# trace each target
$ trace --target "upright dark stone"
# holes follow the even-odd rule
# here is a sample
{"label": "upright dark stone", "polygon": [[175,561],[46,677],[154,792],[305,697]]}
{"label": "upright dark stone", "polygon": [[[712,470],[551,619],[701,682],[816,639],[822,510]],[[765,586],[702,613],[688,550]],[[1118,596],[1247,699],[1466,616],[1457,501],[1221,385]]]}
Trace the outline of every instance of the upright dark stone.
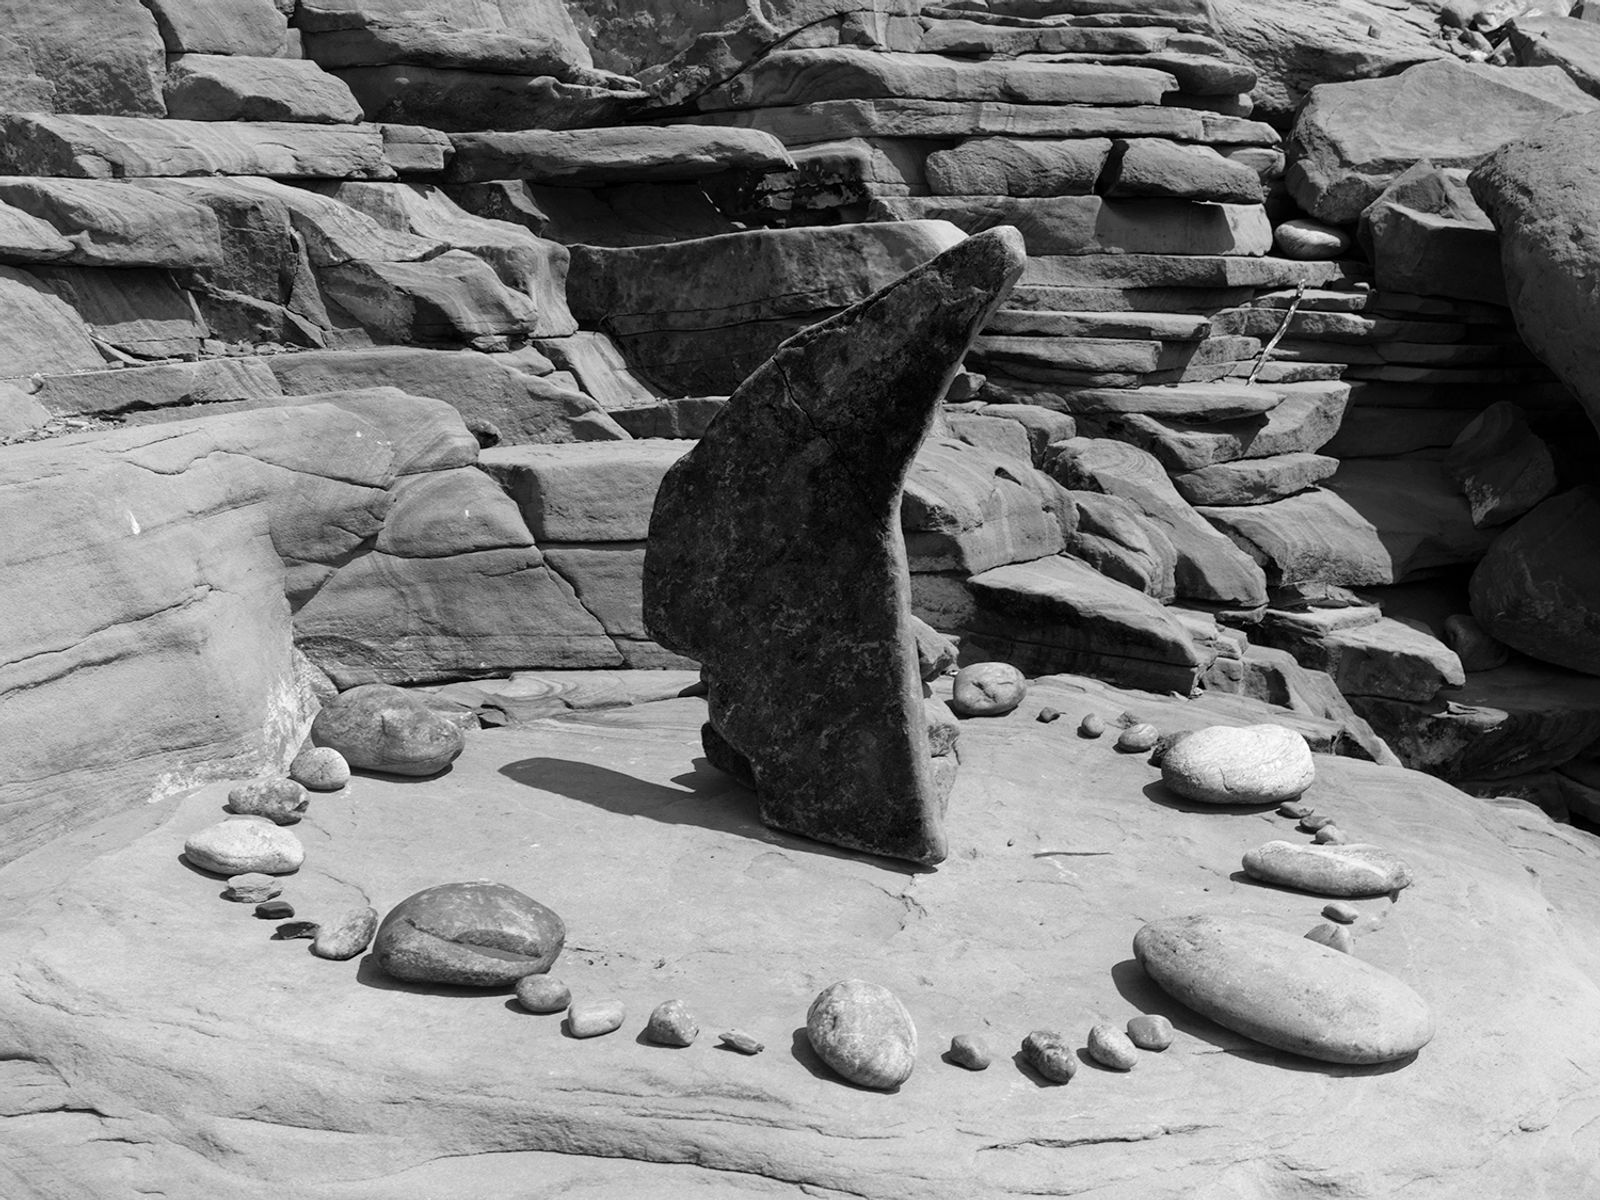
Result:
{"label": "upright dark stone", "polygon": [[1001,227],[965,241],[856,305],[788,340],[742,384],[694,450],[668,471],[654,505],[645,566],[644,611],[652,638],[703,663],[709,690],[708,756],[753,780],[766,824],[837,845],[932,864],[946,857],[942,792],[935,782],[908,603],[909,583],[899,517],[903,479],[966,347],[1021,272],[1026,254],[1017,231]]}

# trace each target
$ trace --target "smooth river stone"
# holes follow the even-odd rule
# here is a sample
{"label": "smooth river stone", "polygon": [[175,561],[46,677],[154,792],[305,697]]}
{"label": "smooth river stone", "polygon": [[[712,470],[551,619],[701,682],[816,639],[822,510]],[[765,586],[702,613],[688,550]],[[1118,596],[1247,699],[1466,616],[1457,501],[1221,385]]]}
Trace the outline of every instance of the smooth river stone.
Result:
{"label": "smooth river stone", "polygon": [[291,832],[263,819],[243,817],[223,821],[191,834],[185,843],[184,856],[193,866],[228,877],[248,873],[280,875],[295,872],[304,863],[305,851],[298,838]]}
{"label": "smooth river stone", "polygon": [[974,663],[961,669],[954,678],[950,707],[961,717],[1000,716],[1012,712],[1027,695],[1027,680],[1016,667],[1000,662]]}
{"label": "smooth river stone", "polygon": [[317,744],[339,750],[351,767],[407,776],[429,776],[444,770],[460,754],[464,744],[462,729],[427,707],[424,701],[401,688],[385,684],[364,684],[348,690],[323,707],[313,722],[311,733]]}
{"label": "smooth river stone", "polygon": [[339,790],[349,782],[350,768],[344,756],[335,748],[308,746],[300,751],[291,763],[288,773],[291,779],[309,790],[322,792]]}
{"label": "smooth river stone", "polygon": [[351,959],[365,951],[372,940],[378,924],[378,913],[369,906],[345,912],[330,922],[321,923],[311,948],[313,954],[324,959],[339,961]]}
{"label": "smooth river stone", "polygon": [[1176,741],[1162,759],[1163,780],[1168,789],[1191,800],[1218,805],[1254,805],[1277,804],[1298,798],[1312,783],[1316,772],[1312,756],[1303,736],[1280,725],[1263,724],[1244,727],[1211,726],[1190,732]]}
{"label": "smooth river stone", "polygon": [[912,1075],[918,1046],[915,1025],[903,1004],[888,988],[853,978],[833,984],[818,995],[808,1010],[806,1027],[809,1043],[826,1064],[845,1079],[861,1086],[885,1090],[895,1088]]}
{"label": "smooth river stone", "polygon": [[1412,881],[1409,867],[1402,859],[1379,846],[1362,843],[1311,845],[1278,840],[1269,842],[1246,853],[1242,861],[1243,870],[1254,879],[1323,896],[1343,898],[1357,898],[1387,894],[1407,887]]}
{"label": "smooth river stone", "polygon": [[309,804],[309,796],[300,784],[289,778],[262,778],[240,785],[229,791],[227,808],[235,814],[262,816],[279,825],[295,824],[301,820]]}
{"label": "smooth river stone", "polygon": [[1220,1025],[1272,1047],[1327,1062],[1372,1065],[1407,1057],[1426,1045],[1434,1033],[1434,1018],[1426,1002],[1404,982],[1361,960],[1277,929],[1205,915],[1166,918],[1143,926],[1134,939],[1134,954],[1151,978],[1172,997]]}
{"label": "smooth river stone", "polygon": [[753,781],[764,824],[843,847],[931,864],[947,857],[938,769],[951,782],[952,761],[937,769],[930,754],[910,602],[906,552],[899,517],[905,475],[973,338],[1021,272],[1026,256],[1016,230],[996,229],[961,242],[866,299],[788,339],[739,386],[705,436],[666,473],[655,499],[644,566],[642,615],[654,640],[703,664],[709,712],[702,738],[709,760]]}
{"label": "smooth river stone", "polygon": [[444,884],[417,892],[393,908],[378,928],[373,948],[379,965],[391,977],[409,981],[492,987],[512,984],[524,976],[546,972],[561,951],[565,935],[564,923],[554,911],[507,885],[483,881]]}

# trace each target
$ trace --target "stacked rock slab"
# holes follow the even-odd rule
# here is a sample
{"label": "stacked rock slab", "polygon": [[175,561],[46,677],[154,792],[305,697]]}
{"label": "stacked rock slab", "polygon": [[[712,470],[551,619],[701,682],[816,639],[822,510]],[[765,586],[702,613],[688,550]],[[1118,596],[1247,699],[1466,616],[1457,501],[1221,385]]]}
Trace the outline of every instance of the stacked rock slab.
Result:
{"label": "stacked rock slab", "polygon": [[936,790],[909,611],[905,553],[897,518],[904,473],[971,338],[1021,271],[1022,241],[1014,231],[998,231],[964,242],[886,289],[787,343],[735,393],[721,419],[663,481],[652,517],[645,578],[645,623],[660,643],[703,661],[711,716],[705,739],[711,760],[746,770],[756,786],[764,822],[821,840],[920,862],[940,862],[947,852],[941,819],[945,797]]}

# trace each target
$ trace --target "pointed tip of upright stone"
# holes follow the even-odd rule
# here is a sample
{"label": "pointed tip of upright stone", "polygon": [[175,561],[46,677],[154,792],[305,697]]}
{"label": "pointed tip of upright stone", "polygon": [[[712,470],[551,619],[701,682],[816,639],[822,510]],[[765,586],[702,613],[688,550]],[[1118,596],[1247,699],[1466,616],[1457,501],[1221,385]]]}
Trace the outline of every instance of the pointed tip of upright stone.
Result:
{"label": "pointed tip of upright stone", "polygon": [[845,847],[930,864],[947,856],[942,816],[951,772],[934,770],[921,694],[899,508],[905,474],[971,341],[1020,274],[1027,256],[1017,231],[1001,227],[965,240],[859,303],[788,340],[741,385],[699,444],[666,475],[652,515],[645,570],[645,618],[652,637],[704,663],[711,727],[725,759],[749,768],[767,825]]}

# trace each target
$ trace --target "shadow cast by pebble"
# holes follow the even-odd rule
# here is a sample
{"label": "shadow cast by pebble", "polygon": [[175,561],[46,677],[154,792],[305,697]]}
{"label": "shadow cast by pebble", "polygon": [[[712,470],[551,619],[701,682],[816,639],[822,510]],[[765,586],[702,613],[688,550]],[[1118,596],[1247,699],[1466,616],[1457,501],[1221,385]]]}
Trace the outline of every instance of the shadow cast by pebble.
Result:
{"label": "shadow cast by pebble", "polygon": [[1020,1049],[1012,1055],[1012,1060],[1020,1074],[1041,1089],[1045,1089],[1064,1086],[1060,1081],[1051,1080],[1038,1071],[1028,1059],[1025,1053]]}
{"label": "shadow cast by pebble", "polygon": [[[504,997],[511,986],[479,987],[400,980],[386,974],[377,962],[375,953],[366,953],[359,961],[355,980],[361,985],[379,990],[406,992],[412,994],[486,999]],[[509,1003],[516,1005],[513,997]]]}
{"label": "shadow cast by pebble", "polygon": [[1275,811],[1278,802],[1244,805],[1219,805],[1202,803],[1189,800],[1172,791],[1162,781],[1154,781],[1141,788],[1144,795],[1152,802],[1162,807],[1185,813],[1203,814],[1271,816]]}
{"label": "shadow cast by pebble", "polygon": [[805,1026],[801,1026],[792,1031],[791,1056],[817,1078],[863,1093],[881,1095],[894,1095],[899,1093],[900,1086],[886,1089],[866,1087],[855,1083],[838,1074],[818,1055],[812,1046]]}

